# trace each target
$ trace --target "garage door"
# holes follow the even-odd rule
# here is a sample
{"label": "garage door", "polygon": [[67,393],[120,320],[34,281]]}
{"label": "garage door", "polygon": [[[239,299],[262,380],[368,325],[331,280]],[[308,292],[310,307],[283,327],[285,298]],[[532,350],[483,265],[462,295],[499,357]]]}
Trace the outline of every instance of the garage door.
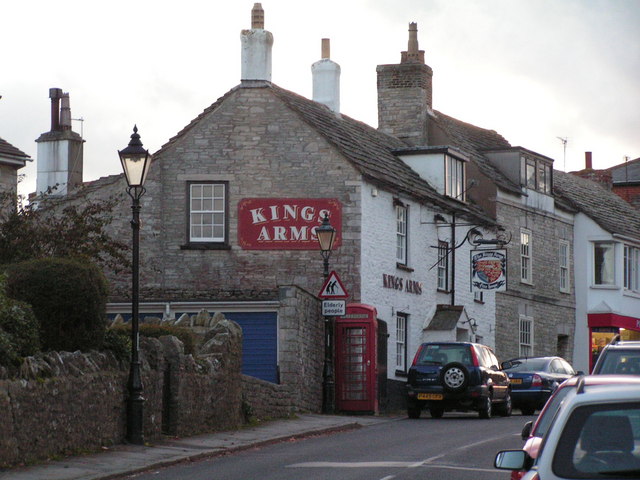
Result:
{"label": "garage door", "polygon": [[274,383],[278,383],[277,364],[277,312],[225,312],[224,316],[240,325],[243,331],[243,358],[242,373],[251,376]]}

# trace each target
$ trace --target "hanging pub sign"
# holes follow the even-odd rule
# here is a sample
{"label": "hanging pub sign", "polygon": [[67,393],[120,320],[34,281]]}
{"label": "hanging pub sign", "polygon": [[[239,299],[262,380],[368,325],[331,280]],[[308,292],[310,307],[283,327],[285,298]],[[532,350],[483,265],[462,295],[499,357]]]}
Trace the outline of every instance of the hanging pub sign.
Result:
{"label": "hanging pub sign", "polygon": [[506,291],[507,275],[507,253],[504,248],[499,250],[473,250],[470,252],[471,258],[471,292],[489,290],[502,291]]}
{"label": "hanging pub sign", "polygon": [[331,225],[337,230],[333,248],[340,246],[341,242],[342,211],[341,204],[337,199],[315,198],[246,198],[241,200],[238,205],[238,242],[242,249],[249,250],[319,250],[319,244],[314,230],[322,223],[325,213],[328,213]]}

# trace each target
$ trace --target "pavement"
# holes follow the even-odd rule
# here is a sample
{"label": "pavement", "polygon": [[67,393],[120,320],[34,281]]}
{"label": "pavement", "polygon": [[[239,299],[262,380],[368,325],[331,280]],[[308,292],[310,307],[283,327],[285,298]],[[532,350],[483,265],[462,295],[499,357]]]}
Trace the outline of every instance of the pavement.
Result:
{"label": "pavement", "polygon": [[169,438],[152,445],[138,445],[124,444],[111,447],[99,453],[69,457],[32,466],[0,470],[0,480],[102,480],[119,478],[126,475],[168,466],[183,462],[217,456],[279,442],[363,427],[392,420],[392,417],[362,415],[358,416],[308,414],[297,414],[295,418],[269,421],[257,426],[184,438]]}

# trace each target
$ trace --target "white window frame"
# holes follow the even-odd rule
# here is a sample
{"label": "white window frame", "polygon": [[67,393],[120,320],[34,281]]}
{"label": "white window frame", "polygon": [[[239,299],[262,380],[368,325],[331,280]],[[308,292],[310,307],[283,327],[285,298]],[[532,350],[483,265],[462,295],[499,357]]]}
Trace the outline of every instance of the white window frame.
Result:
{"label": "white window frame", "polygon": [[570,242],[566,240],[559,240],[559,290],[564,293],[569,293],[571,288],[570,279]]}
{"label": "white window frame", "polygon": [[226,240],[226,222],[227,188],[226,183],[214,182],[189,182],[188,187],[189,229],[188,234],[189,242],[196,243],[224,243]]}
{"label": "white window frame", "polygon": [[624,245],[624,289],[635,292],[640,292],[640,248],[629,245]]}
{"label": "white window frame", "polygon": [[438,241],[438,246],[437,253],[438,257],[437,270],[437,289],[443,291],[448,291],[448,273],[449,267],[448,263],[449,255],[449,246],[448,242],[444,241]]}
{"label": "white window frame", "polygon": [[532,251],[532,232],[528,229],[522,228],[520,232],[520,279],[522,283],[533,284],[532,277],[533,258]]}
{"label": "white window frame", "polygon": [[[615,243],[611,241],[594,241],[593,246],[592,260],[593,262],[593,285],[598,286],[615,286]],[[602,262],[598,262],[600,258]]]}
{"label": "white window frame", "polygon": [[401,204],[396,204],[396,261],[400,264],[407,265],[408,235],[408,207]]}
{"label": "white window frame", "polygon": [[464,187],[465,181],[464,168],[465,162],[449,155],[445,155],[445,193],[446,195],[461,201],[465,201],[465,194]]}
{"label": "white window frame", "polygon": [[519,356],[523,357],[526,356],[531,357],[534,353],[534,322],[532,317],[524,315],[519,315]]}
{"label": "white window frame", "polygon": [[407,350],[408,328],[408,314],[398,312],[396,315],[396,371],[403,373],[407,373]]}

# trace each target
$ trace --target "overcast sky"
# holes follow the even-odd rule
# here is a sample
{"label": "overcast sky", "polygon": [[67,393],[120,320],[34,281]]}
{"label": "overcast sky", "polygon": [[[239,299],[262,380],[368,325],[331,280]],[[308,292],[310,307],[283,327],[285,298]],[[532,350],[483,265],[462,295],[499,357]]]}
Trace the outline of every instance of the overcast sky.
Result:
{"label": "overcast sky", "polygon": [[[331,58],[341,65],[341,112],[377,127],[376,65],[400,63],[400,52],[407,49],[408,23],[417,21],[419,45],[434,73],[433,108],[473,125],[496,130],[512,143],[555,159],[555,168],[568,171],[584,168],[584,151],[592,151],[594,168],[605,168],[640,156],[640,0],[316,0],[264,0],[265,28],[274,34],[272,81],[286,89],[311,98],[311,64],[320,59],[321,38],[331,38]],[[35,190],[37,151],[35,139],[50,129],[49,88],[56,87],[70,93],[72,115],[74,130],[85,137],[84,181],[122,172],[116,152],[127,145],[133,125],[137,123],[144,145],[153,153],[213,102],[240,82],[240,31],[250,27],[251,0],[111,0],[105,3],[86,0],[6,0],[1,10],[0,47],[0,137],[34,158],[21,172],[27,175],[20,188],[23,195]],[[561,139],[566,137],[566,159]]]}

